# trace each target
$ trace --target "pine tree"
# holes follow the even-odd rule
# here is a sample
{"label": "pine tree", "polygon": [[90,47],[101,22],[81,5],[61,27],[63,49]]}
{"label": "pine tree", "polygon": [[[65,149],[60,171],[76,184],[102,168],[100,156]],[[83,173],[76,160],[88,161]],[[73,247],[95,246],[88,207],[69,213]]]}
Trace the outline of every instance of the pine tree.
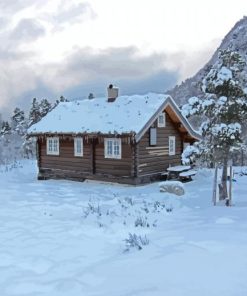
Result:
{"label": "pine tree", "polygon": [[26,123],[24,111],[19,108],[15,108],[13,114],[11,118],[11,126],[14,131],[18,134],[22,136],[26,133],[27,124]]}
{"label": "pine tree", "polygon": [[4,121],[3,120],[1,129],[0,134],[3,136],[11,134],[11,127],[8,121]]}
{"label": "pine tree", "polygon": [[59,100],[56,100],[56,101],[53,108],[54,108],[61,102],[68,102],[70,101],[63,96],[60,96]]}
{"label": "pine tree", "polygon": [[41,118],[45,116],[47,113],[51,111],[52,107],[51,103],[48,103],[50,102],[46,99],[42,99],[39,106],[40,112],[40,114]]}
{"label": "pine tree", "polygon": [[64,96],[60,96],[59,102],[68,102],[68,98],[67,100]]}
{"label": "pine tree", "polygon": [[35,123],[36,123],[41,119],[40,108],[39,104],[38,103],[36,98],[33,98],[33,99],[29,115],[29,126],[30,126]]}
{"label": "pine tree", "polygon": [[95,97],[93,93],[89,93],[88,98],[89,99],[94,99]]}
{"label": "pine tree", "polygon": [[202,90],[205,96],[202,100],[196,97],[190,98],[188,104],[182,107],[183,114],[188,117],[192,115],[199,115],[205,118],[201,128],[203,139],[197,146],[203,158],[219,163],[223,166],[220,188],[220,198],[225,200],[228,196],[227,187],[227,169],[228,161],[232,158],[232,154],[234,150],[240,149],[243,144],[244,131],[247,118],[247,102],[246,73],[244,72],[245,60],[236,52],[229,50],[225,50],[220,52],[218,61],[213,66],[205,78],[202,82]]}

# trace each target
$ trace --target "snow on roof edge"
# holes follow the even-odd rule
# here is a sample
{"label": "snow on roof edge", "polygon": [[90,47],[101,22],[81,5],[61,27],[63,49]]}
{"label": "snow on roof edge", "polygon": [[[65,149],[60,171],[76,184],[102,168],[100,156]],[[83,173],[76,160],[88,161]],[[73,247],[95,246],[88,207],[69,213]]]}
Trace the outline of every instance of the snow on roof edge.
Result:
{"label": "snow on roof edge", "polygon": [[28,135],[49,134],[131,134],[137,134],[158,109],[162,106],[169,96],[164,94],[149,93],[145,95],[119,96],[116,101],[109,103],[106,98],[96,98],[92,100],[73,101],[69,102],[61,103],[37,123],[31,126],[28,130]]}
{"label": "snow on roof edge", "polygon": [[167,95],[166,101],[160,107],[150,119],[140,132],[136,136],[136,141],[138,142],[144,134],[150,125],[156,120],[159,113],[169,104],[169,99],[172,108],[181,121],[192,138],[196,138],[194,139],[199,140],[201,139],[201,135],[200,132],[195,130],[189,122],[187,118],[183,116],[183,115],[180,109],[174,100],[170,95]]}
{"label": "snow on roof edge", "polygon": [[190,123],[186,117],[184,116],[183,115],[181,110],[177,104],[171,96],[170,97],[170,98],[172,102],[175,106],[177,110],[178,111],[180,116],[186,123],[193,133],[199,137],[200,140],[202,136],[199,130],[195,130]]}

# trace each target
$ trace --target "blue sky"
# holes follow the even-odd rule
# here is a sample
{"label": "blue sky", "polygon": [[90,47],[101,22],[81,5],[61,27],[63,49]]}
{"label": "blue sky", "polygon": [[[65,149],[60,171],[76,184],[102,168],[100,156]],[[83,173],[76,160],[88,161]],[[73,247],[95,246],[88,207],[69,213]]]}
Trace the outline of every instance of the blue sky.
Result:
{"label": "blue sky", "polygon": [[247,2],[240,0],[235,0],[233,5],[226,5],[221,1],[212,0],[204,1],[189,0],[185,1],[179,0],[168,1],[160,0],[93,0],[89,1],[75,0],[0,0],[0,112],[5,113],[10,111],[16,106],[24,107],[28,105],[33,97],[44,98],[54,100],[61,95],[66,95],[69,99],[82,98],[92,92],[96,95],[104,95],[106,86],[111,82],[118,84],[122,94],[141,93],[149,91],[163,92],[193,74],[206,63],[225,35],[247,11]]}

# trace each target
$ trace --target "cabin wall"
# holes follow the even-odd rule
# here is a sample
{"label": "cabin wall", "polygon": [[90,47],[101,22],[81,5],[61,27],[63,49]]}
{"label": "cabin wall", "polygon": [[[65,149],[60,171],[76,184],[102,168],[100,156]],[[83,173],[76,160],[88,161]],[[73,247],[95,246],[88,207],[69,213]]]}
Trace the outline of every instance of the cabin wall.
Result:
{"label": "cabin wall", "polygon": [[123,138],[122,141],[122,155],[121,159],[117,159],[105,158],[104,153],[104,143],[100,143],[96,145],[95,162],[96,171],[95,174],[98,175],[102,175],[111,177],[114,176],[120,176],[124,178],[128,177],[133,176],[133,169],[132,152],[132,148],[130,144],[128,143],[124,143]]}
{"label": "cabin wall", "polygon": [[[155,127],[157,130],[157,145],[153,146],[150,146],[149,141],[149,130],[146,132],[138,143],[138,156],[137,171],[138,177],[157,175],[165,171],[168,167],[181,164],[182,142],[182,137],[178,130],[170,118],[168,114],[166,114],[166,127],[157,127],[157,121],[155,121],[152,127]],[[175,155],[171,156],[169,154],[169,136],[175,136],[176,138],[175,143],[176,147],[175,151]]]}
{"label": "cabin wall", "polygon": [[129,138],[122,138],[122,159],[115,159],[105,158],[104,151],[104,137],[97,139],[84,139],[83,146],[83,157],[78,157],[74,156],[74,141],[72,137],[62,138],[64,137],[59,137],[59,155],[47,155],[46,146],[46,138],[39,139],[37,143],[37,148],[39,172],[39,179],[57,178],[77,180],[92,179],[110,181],[114,181],[126,183],[132,183],[136,182],[131,178],[135,175],[133,162],[134,156],[134,147],[130,143]]}
{"label": "cabin wall", "polygon": [[73,138],[67,139],[60,138],[59,143],[59,148],[60,152],[59,155],[47,155],[46,146],[46,139],[38,141],[39,157],[39,167],[40,173],[47,177],[52,177],[68,179],[83,179],[86,174],[90,174],[92,170],[91,163],[91,144],[85,141],[84,140],[83,147],[83,157],[74,156],[74,142]]}

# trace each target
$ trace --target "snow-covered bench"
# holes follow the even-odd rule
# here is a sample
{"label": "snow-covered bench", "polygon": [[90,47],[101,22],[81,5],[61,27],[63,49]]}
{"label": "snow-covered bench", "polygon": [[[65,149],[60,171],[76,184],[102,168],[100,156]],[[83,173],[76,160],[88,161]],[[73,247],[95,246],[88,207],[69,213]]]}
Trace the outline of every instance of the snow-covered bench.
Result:
{"label": "snow-covered bench", "polygon": [[176,166],[172,166],[167,168],[167,172],[168,172],[167,178],[168,180],[171,179],[179,179],[179,174],[186,171],[190,170],[191,168],[190,166],[178,165]]}
{"label": "snow-covered bench", "polygon": [[179,175],[179,179],[182,181],[190,181],[192,180],[192,176],[195,176],[197,172],[196,170],[187,170],[189,171],[181,172]]}

